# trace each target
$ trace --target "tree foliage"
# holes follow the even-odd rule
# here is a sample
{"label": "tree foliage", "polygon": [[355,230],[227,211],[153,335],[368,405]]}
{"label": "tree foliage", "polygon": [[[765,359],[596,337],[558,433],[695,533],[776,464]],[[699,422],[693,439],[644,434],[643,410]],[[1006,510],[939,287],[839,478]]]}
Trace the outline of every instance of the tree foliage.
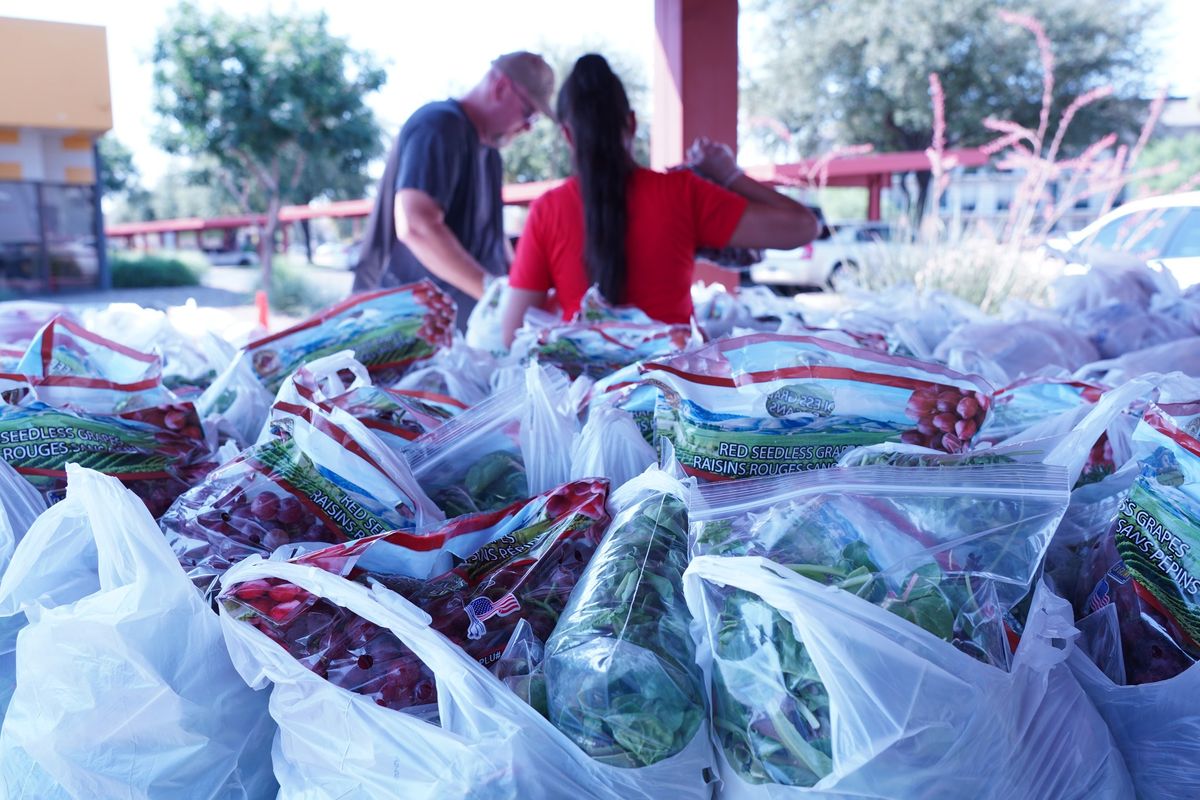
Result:
{"label": "tree foliage", "polygon": [[[570,152],[559,127],[554,121],[542,118],[538,120],[530,131],[518,137],[503,151],[504,176],[505,182],[524,182],[566,177],[571,174]],[[581,46],[569,49],[548,44],[539,51],[553,69],[557,85],[561,85],[580,56],[590,52],[599,52],[605,56],[613,70],[622,80],[638,121],[638,129],[634,144],[635,157],[639,163],[646,164],[649,160],[649,114],[650,102],[649,79],[629,55],[598,46]]]}
{"label": "tree foliage", "polygon": [[[268,272],[280,206],[286,202],[303,203],[332,190],[332,175],[360,175],[381,149],[381,130],[363,97],[384,85],[386,73],[369,54],[355,52],[344,39],[329,33],[325,14],[271,13],[256,17],[205,12],[189,0],[176,5],[153,45],[155,108],[164,121],[157,133],[158,142],[170,153],[193,157],[207,156],[212,167],[207,176],[235,197],[241,209],[265,211],[268,220],[259,247],[264,270]],[[363,182],[343,184],[339,178],[338,187],[362,190]]]}
{"label": "tree foliage", "polygon": [[100,157],[100,177],[99,182],[104,195],[116,197],[122,196],[140,187],[141,176],[133,161],[132,151],[112,134],[101,136],[97,143]]}
{"label": "tree foliage", "polygon": [[1190,133],[1185,135],[1157,138],[1149,142],[1136,163],[1139,170],[1158,174],[1151,175],[1135,182],[1135,189],[1153,195],[1200,188],[1200,133]]}
{"label": "tree foliage", "polygon": [[1043,66],[1034,37],[1026,30],[999,19],[1003,8],[1033,14],[1046,29],[1055,59],[1051,119],[1056,121],[1075,97],[1091,89],[1111,83],[1114,95],[1082,109],[1065,135],[1063,153],[1074,154],[1110,131],[1131,142],[1145,113],[1145,98],[1154,93],[1146,83],[1155,62],[1147,34],[1160,10],[1155,0],[1112,3],[1107,0],[961,0],[952,4],[934,0],[852,0],[830,3],[819,0],[759,0],[754,9],[765,18],[752,50],[759,58],[749,72],[744,101],[750,122],[749,134],[777,158],[808,156],[836,145],[873,144],[878,151],[923,150],[931,144],[932,120],[928,75],[937,72],[945,91],[946,141],[947,147],[978,146],[995,137],[980,124],[987,117],[1005,118],[1037,130],[1043,91]]}

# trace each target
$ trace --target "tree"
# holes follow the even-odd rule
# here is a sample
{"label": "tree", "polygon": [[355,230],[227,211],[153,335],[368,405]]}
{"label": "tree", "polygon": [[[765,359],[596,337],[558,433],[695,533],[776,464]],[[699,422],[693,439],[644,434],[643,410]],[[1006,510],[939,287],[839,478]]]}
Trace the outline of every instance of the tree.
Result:
{"label": "tree", "polygon": [[1137,163],[1139,169],[1150,172],[1158,172],[1160,168],[1163,173],[1149,176],[1134,182],[1134,189],[1152,195],[1187,190],[1195,190],[1200,184],[1200,133],[1191,133],[1181,136],[1170,136],[1150,140]]}
{"label": "tree", "polygon": [[[1054,53],[1051,119],[1055,121],[1077,96],[1104,85],[1113,85],[1113,95],[1081,109],[1064,136],[1062,153],[1073,154],[1112,131],[1129,143],[1135,137],[1151,93],[1146,84],[1155,60],[1146,35],[1160,10],[1155,0],[1112,3],[1107,0],[1041,0],[1032,4],[1015,0],[852,0],[830,4],[818,0],[758,0],[762,32],[752,50],[762,61],[746,73],[745,103],[751,125],[747,134],[779,158],[795,158],[839,145],[870,144],[880,151],[923,150],[931,145],[932,125],[929,74],[938,72],[944,92],[947,147],[979,146],[996,137],[981,124],[988,117],[1007,119],[1037,130],[1042,103],[1044,65],[1034,37],[1025,29],[1002,20],[998,12],[1006,8],[1034,14],[1044,26]],[[918,176],[921,193],[917,207],[922,208],[929,172]]]}
{"label": "tree", "polygon": [[141,174],[134,163],[132,150],[110,134],[100,138],[97,143],[99,155],[99,183],[106,207],[111,205],[114,210],[114,218],[146,218],[152,198],[141,182]]}
{"label": "tree", "polygon": [[[515,139],[503,152],[505,182],[527,182],[566,177],[571,174],[570,152],[558,125],[552,120],[540,119],[531,130]],[[632,58],[619,52],[614,53],[609,47],[584,45],[569,49],[546,44],[539,51],[554,70],[556,82],[561,85],[580,56],[590,52],[603,53],[613,70],[621,79],[638,120],[638,129],[634,144],[635,158],[644,165],[649,159],[649,87],[647,77],[637,68]]]}
{"label": "tree", "polygon": [[387,76],[371,55],[353,51],[345,40],[328,32],[326,14],[268,13],[259,17],[235,17],[219,11],[207,15],[189,0],[174,7],[165,26],[157,34],[153,52],[156,109],[163,121],[156,138],[168,152],[192,157],[209,156],[214,166],[211,173],[246,212],[258,201],[267,220],[259,244],[265,286],[270,285],[271,256],[278,227],[279,210],[285,202],[306,202],[326,189],[316,184],[334,172],[360,173],[380,149],[381,132],[372,111],[363,102],[364,96],[381,88]]}

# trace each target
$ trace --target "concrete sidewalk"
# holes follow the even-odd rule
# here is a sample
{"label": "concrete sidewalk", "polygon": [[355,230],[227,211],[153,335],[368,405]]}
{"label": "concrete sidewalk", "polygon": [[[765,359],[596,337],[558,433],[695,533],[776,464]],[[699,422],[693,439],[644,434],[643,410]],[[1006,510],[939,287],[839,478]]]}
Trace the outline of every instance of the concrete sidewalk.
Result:
{"label": "concrete sidewalk", "polygon": [[[143,307],[164,310],[170,307],[183,305],[192,298],[199,307],[219,308],[240,320],[250,324],[257,319],[257,310],[254,304],[254,295],[259,284],[260,274],[258,268],[210,267],[203,275],[201,285],[181,287],[125,288],[102,291],[65,292],[30,295],[22,299],[58,304],[73,308],[102,307],[114,303],[134,303]],[[308,267],[306,278],[327,287],[337,296],[348,296],[353,279],[353,271]],[[296,318],[272,313],[270,326],[273,331],[292,323]]]}

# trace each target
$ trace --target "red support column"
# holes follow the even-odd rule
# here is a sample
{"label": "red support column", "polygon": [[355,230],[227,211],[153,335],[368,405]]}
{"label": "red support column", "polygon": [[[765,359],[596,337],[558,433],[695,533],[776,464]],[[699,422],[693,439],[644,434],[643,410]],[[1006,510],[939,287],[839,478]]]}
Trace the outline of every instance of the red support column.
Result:
{"label": "red support column", "polygon": [[661,169],[681,163],[687,148],[695,137],[704,136],[729,144],[736,152],[738,100],[737,0],[655,0],[657,41],[653,82],[654,116],[651,134],[651,167]]}
{"label": "red support column", "polygon": [[874,174],[869,177],[867,187],[869,195],[868,201],[867,218],[870,221],[879,221],[881,218],[881,194],[883,183],[883,175]]}

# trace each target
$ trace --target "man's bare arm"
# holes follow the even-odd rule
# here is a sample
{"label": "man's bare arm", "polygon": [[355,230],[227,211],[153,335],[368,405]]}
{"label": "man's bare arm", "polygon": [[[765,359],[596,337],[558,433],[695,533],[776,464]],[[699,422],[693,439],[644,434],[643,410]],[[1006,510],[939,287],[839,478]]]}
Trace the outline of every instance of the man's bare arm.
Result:
{"label": "man's bare arm", "polygon": [[430,273],[476,299],[482,297],[487,272],[467,251],[445,223],[443,210],[431,196],[417,189],[401,189],[395,194],[395,225],[397,238],[406,245]]}

